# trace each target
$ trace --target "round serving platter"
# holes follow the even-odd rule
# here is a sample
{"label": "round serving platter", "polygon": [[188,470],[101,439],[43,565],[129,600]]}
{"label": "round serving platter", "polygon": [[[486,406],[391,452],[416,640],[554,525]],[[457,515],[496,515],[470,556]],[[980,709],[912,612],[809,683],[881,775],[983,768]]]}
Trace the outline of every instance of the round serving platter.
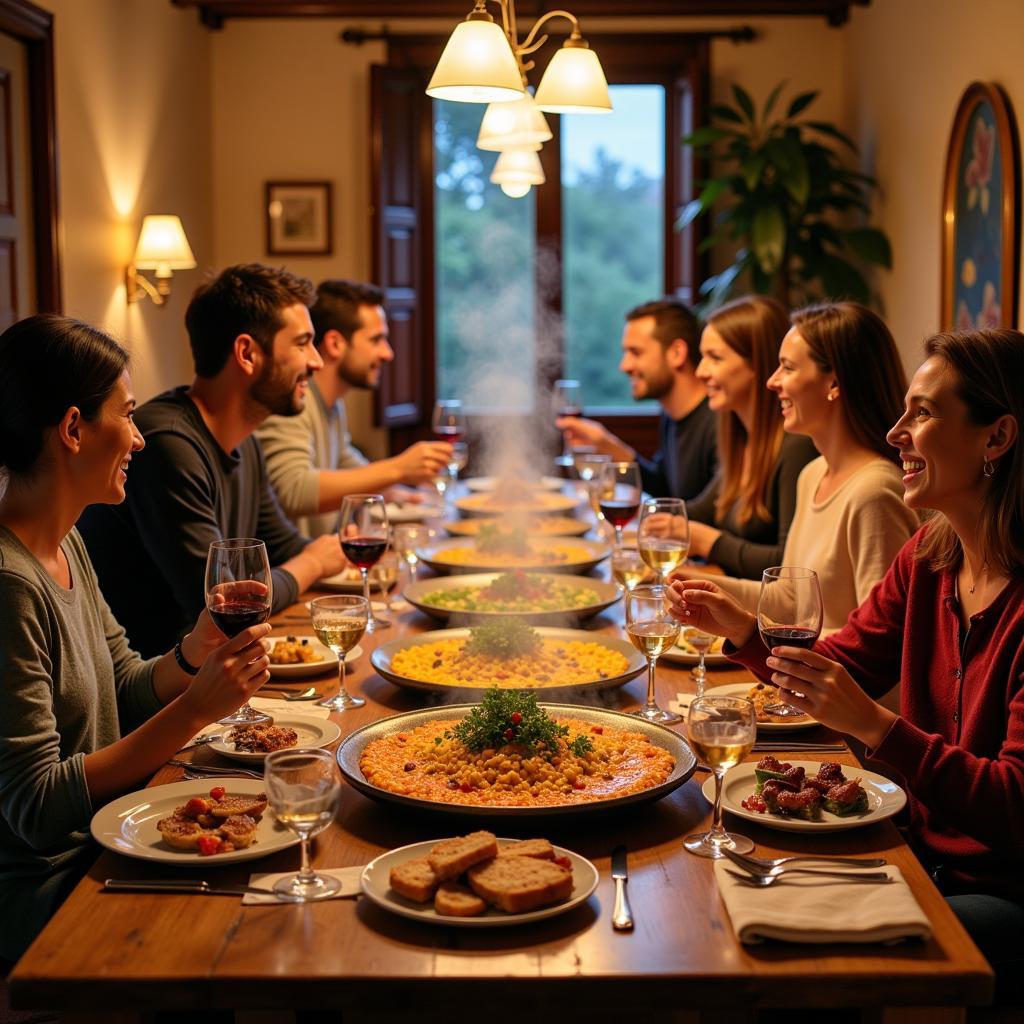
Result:
{"label": "round serving platter", "polygon": [[403,597],[419,610],[442,622],[455,621],[459,623],[485,621],[511,616],[522,619],[532,624],[555,624],[566,625],[587,620],[620,600],[621,593],[615,584],[587,577],[545,573],[532,573],[542,580],[549,580],[556,583],[574,585],[591,590],[594,594],[594,600],[585,606],[541,611],[477,611],[446,608],[424,602],[426,595],[463,590],[468,587],[487,587],[504,573],[494,573],[448,576],[419,581],[406,587]]}
{"label": "round serving platter", "polygon": [[[529,537],[582,536],[590,530],[593,524],[585,520],[564,516],[552,516],[540,518],[531,515],[524,526]],[[444,521],[442,525],[449,536],[477,537],[482,526],[491,525],[521,525],[510,517],[491,516],[487,518],[482,517]],[[545,524],[543,527],[533,525],[529,520],[536,518]]]}
{"label": "round serving platter", "polygon": [[460,719],[478,705],[458,704],[400,714],[372,723],[350,734],[338,747],[337,758],[342,775],[353,788],[373,799],[423,810],[471,818],[526,818],[584,814],[609,810],[616,807],[658,800],[681,786],[692,776],[697,764],[695,755],[683,737],[667,728],[621,712],[573,705],[544,703],[539,706],[555,716],[570,717],[610,728],[633,731],[647,736],[652,743],[668,751],[676,759],[673,771],[665,782],[638,793],[575,804],[536,806],[478,806],[437,802],[404,795],[370,784],[364,777],[358,764],[363,751],[371,741],[439,720]]}
{"label": "round serving platter", "polygon": [[466,495],[455,500],[454,505],[461,515],[468,517],[491,517],[509,514],[541,515],[556,515],[563,516],[571,513],[582,503],[582,496],[546,491],[525,492],[530,496],[529,500],[513,504],[498,502],[494,494],[485,492]]}
{"label": "round serving platter", "polygon": [[[627,671],[614,676],[558,686],[554,685],[532,688],[531,692],[548,694],[577,695],[621,686],[643,672],[647,664],[644,658],[628,640],[585,631],[550,627],[535,627],[541,638],[567,642],[597,643],[626,657],[628,664]],[[399,674],[392,667],[393,658],[400,651],[423,645],[431,645],[442,641],[470,637],[470,628],[459,628],[432,631],[394,641],[378,646],[371,655],[371,665],[383,677],[398,686],[456,696],[458,699],[481,698],[493,687],[489,685],[475,686],[452,686],[419,680]]]}
{"label": "round serving platter", "polygon": [[542,491],[559,491],[565,482],[562,478],[551,476],[545,476],[539,479],[510,481],[494,476],[468,477],[464,482],[468,490],[475,493],[482,492],[492,492],[503,484],[519,489]]}
{"label": "round serving platter", "polygon": [[459,549],[476,549],[477,538],[451,538],[433,543],[417,550],[418,558],[436,572],[455,575],[518,570],[568,574],[582,574],[594,568],[611,553],[607,543],[575,538],[562,538],[530,537],[530,543],[535,550],[555,550],[570,547],[579,550],[582,556],[570,561],[554,564],[540,562],[511,565],[496,564],[486,552],[478,552],[471,562],[456,564],[441,559],[442,553]]}

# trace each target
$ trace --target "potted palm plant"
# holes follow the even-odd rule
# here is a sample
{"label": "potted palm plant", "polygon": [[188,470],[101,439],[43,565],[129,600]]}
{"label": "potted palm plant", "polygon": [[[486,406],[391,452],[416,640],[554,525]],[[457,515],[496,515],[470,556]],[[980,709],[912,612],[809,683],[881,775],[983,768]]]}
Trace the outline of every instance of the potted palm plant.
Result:
{"label": "potted palm plant", "polygon": [[774,87],[758,115],[753,99],[741,86],[733,85],[734,105],[716,105],[711,108],[711,123],[681,140],[707,159],[713,174],[702,182],[702,193],[685,207],[676,226],[682,228],[702,215],[713,215],[714,228],[701,245],[705,249],[726,242],[737,247],[731,264],[701,285],[705,308],[717,307],[742,280],[758,293],[773,295],[790,308],[819,298],[846,298],[868,303],[872,294],[861,268],[866,264],[891,267],[891,245],[883,232],[864,223],[870,212],[868,200],[877,183],[872,177],[846,165],[840,155],[840,146],[856,156],[857,148],[851,139],[830,123],[800,117],[819,95],[814,91],[798,94],[783,114],[772,117],[785,83]]}

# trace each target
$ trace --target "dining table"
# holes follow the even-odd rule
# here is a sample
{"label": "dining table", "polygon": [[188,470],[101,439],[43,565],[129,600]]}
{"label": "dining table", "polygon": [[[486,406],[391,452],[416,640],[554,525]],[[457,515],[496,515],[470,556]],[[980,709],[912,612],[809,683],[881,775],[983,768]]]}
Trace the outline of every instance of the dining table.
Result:
{"label": "dining table", "polygon": [[[661,799],[588,813],[502,819],[496,831],[509,838],[544,837],[591,860],[600,877],[594,895],[570,911],[541,921],[484,929],[425,924],[391,913],[362,895],[301,904],[243,905],[239,898],[169,893],[104,891],[104,879],[167,877],[167,867],[104,850],[14,969],[8,980],[14,1007],[58,1009],[66,1021],[144,1021],[160,1010],[181,1021],[200,1011],[235,1011],[236,1020],[271,1022],[321,1018],[357,1022],[623,1021],[635,1014],[645,1022],[753,1022],[760,1010],[820,1011],[814,1019],[943,1024],[964,1020],[967,1007],[986,1005],[993,994],[993,974],[891,819],[829,833],[783,831],[726,815],[726,823],[756,841],[756,855],[812,854],[881,857],[899,869],[931,924],[931,938],[890,944],[739,943],[716,886],[712,861],[686,852],[682,839],[710,825],[711,805],[701,790],[708,774],[698,769],[690,780]],[[314,868],[362,866],[389,849],[481,828],[473,817],[455,817],[372,799],[345,784],[336,818],[313,842]],[[399,599],[397,587],[390,628],[364,635],[361,655],[348,669],[348,686],[366,705],[331,715],[344,737],[370,722],[427,706],[432,695],[388,683],[371,665],[371,653],[382,644],[437,628],[438,623]],[[297,846],[246,863],[218,866],[214,857],[179,875],[221,885],[247,883],[251,873],[297,870]],[[628,891],[635,923],[631,932],[612,929],[611,851],[622,844],[628,850]],[[663,706],[695,688],[689,667],[660,659],[657,668],[657,698]],[[645,699],[646,673],[601,694],[602,707],[635,711]],[[272,620],[277,635],[312,635],[306,602],[316,590]],[[623,636],[622,601],[582,625],[593,634]],[[284,685],[295,692],[313,683],[319,695],[337,692],[337,668],[326,663],[323,674]],[[708,688],[750,680],[748,671],[730,665],[708,669]],[[807,731],[771,735],[773,740],[840,742],[842,738],[818,725]],[[202,747],[181,755],[199,765],[231,764]],[[182,769],[166,765],[149,782],[153,787],[182,779]],[[816,756],[857,768],[857,757],[846,749]],[[593,574],[608,578],[606,561]]]}

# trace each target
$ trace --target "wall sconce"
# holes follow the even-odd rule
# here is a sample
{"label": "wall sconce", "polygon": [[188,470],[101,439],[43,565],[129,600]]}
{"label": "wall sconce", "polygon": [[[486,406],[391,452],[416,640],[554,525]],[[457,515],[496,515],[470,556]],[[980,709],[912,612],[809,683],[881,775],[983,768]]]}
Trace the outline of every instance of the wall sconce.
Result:
{"label": "wall sconce", "polygon": [[[174,270],[186,270],[195,268],[196,263],[179,217],[171,215],[149,215],[144,218],[136,250],[131,264],[126,268],[125,277],[127,303],[132,304],[148,296],[156,306],[163,306],[170,291],[170,279]],[[138,272],[139,270],[155,270],[156,286]]]}

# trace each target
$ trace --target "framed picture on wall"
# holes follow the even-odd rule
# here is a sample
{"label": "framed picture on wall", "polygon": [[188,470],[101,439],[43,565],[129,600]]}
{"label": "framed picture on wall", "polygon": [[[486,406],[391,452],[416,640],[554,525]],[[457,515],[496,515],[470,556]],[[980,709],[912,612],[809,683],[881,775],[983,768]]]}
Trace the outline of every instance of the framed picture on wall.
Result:
{"label": "framed picture on wall", "polygon": [[946,162],[943,213],[941,325],[945,329],[1015,327],[1017,319],[1020,222],[1020,160],[1016,125],[1008,99],[998,85],[976,82],[967,87],[956,112]]}
{"label": "framed picture on wall", "polygon": [[272,181],[265,184],[266,251],[270,255],[331,255],[333,251],[332,240],[332,184],[327,181]]}

